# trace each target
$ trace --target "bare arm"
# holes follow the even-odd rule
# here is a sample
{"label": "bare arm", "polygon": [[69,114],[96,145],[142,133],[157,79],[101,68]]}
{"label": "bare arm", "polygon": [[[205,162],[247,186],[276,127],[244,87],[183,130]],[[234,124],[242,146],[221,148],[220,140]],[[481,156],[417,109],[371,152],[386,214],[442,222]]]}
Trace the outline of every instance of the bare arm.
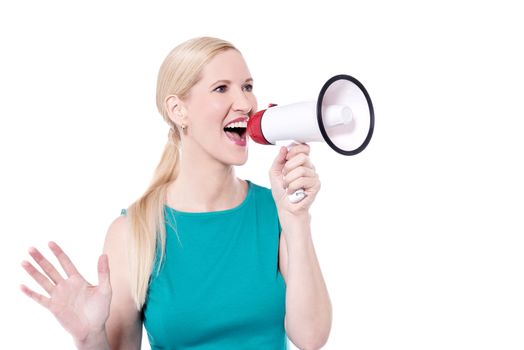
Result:
{"label": "bare arm", "polygon": [[280,239],[279,256],[280,270],[286,282],[286,318],[285,322],[286,332],[293,343],[304,349],[319,349],[326,343],[329,336],[332,319],[332,306],[315,251],[310,232],[309,224],[304,223],[304,225],[297,225],[293,231],[282,232]]}
{"label": "bare arm", "polygon": [[113,292],[113,296],[110,308],[110,313],[105,328],[110,345],[112,350],[127,349],[125,350],[140,349],[142,334],[142,323],[139,310],[137,309],[131,293],[130,275],[129,266],[128,249],[126,249],[126,242],[129,234],[127,223],[128,217],[121,216],[114,220],[109,229],[106,238],[104,246],[104,252],[109,256],[109,265],[111,272],[111,284]]}
{"label": "bare arm", "polygon": [[[329,296],[316,255],[311,235],[311,230],[309,209],[321,187],[320,181],[314,167],[309,158],[310,147],[306,144],[300,144],[289,148],[281,148],[270,169],[269,173],[272,189],[272,194],[277,207],[279,220],[282,228],[279,252],[280,264],[279,268],[286,282],[286,310],[285,327],[289,337],[293,343],[303,349],[318,349],[325,345],[330,333],[332,318],[332,308]],[[299,189],[304,189],[306,197],[297,203],[291,203],[288,196]]]}

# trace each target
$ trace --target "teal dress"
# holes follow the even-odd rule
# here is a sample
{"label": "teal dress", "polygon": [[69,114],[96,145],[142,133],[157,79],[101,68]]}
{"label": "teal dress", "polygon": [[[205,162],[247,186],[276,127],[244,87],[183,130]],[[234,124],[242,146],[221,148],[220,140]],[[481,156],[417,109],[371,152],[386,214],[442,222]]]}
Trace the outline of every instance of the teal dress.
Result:
{"label": "teal dress", "polygon": [[278,267],[278,248],[281,229],[274,201],[270,190],[247,181],[248,185],[247,196],[239,206],[228,210],[200,213],[181,212],[165,206],[166,228],[166,245],[165,258],[157,275],[154,271],[151,277],[147,298],[143,310],[143,321],[152,349],[196,349],[200,350],[265,349],[278,350],[287,348],[287,339],[284,327],[285,307],[285,283]]}

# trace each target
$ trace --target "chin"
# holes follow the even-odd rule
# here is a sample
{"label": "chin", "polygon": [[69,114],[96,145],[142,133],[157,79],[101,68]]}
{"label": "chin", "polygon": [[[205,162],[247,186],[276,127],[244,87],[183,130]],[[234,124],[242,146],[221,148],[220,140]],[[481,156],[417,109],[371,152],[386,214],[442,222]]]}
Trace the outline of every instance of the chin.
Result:
{"label": "chin", "polygon": [[248,156],[247,149],[246,152],[244,154],[235,156],[228,159],[227,160],[226,162],[234,166],[240,166],[244,165],[247,161],[248,160]]}
{"label": "chin", "polygon": [[239,159],[240,160],[236,160],[232,162],[231,161],[231,165],[237,166],[241,166],[245,164],[247,161],[247,157],[246,157],[241,160]]}

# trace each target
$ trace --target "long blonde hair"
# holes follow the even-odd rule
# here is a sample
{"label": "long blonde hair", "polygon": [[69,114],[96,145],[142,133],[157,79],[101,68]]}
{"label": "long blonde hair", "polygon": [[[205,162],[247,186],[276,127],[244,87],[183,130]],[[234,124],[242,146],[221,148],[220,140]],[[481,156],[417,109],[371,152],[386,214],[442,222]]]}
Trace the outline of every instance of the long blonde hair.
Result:
{"label": "long blonde hair", "polygon": [[168,140],[149,187],[139,199],[130,205],[127,211],[129,220],[131,234],[130,255],[131,281],[132,294],[136,303],[138,310],[142,309],[146,299],[149,282],[157,257],[162,262],[164,255],[166,235],[164,216],[167,188],[177,177],[179,170],[180,142],[180,132],[176,125],[170,120],[166,106],[166,98],[170,95],[176,95],[183,100],[187,96],[190,89],[200,78],[200,74],[205,64],[220,52],[230,49],[237,49],[230,43],[220,39],[208,37],[201,37],[189,40],[177,46],[167,55],[160,68],[157,81],[156,102],[158,110],[170,127]]}

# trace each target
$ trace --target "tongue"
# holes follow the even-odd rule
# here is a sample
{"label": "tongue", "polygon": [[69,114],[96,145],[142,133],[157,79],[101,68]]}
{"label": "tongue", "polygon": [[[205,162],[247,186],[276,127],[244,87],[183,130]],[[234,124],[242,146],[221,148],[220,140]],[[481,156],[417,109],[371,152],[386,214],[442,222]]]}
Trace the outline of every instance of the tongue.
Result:
{"label": "tongue", "polygon": [[234,141],[240,141],[242,139],[240,135],[239,134],[235,132],[225,131],[225,132],[228,137],[229,138]]}

